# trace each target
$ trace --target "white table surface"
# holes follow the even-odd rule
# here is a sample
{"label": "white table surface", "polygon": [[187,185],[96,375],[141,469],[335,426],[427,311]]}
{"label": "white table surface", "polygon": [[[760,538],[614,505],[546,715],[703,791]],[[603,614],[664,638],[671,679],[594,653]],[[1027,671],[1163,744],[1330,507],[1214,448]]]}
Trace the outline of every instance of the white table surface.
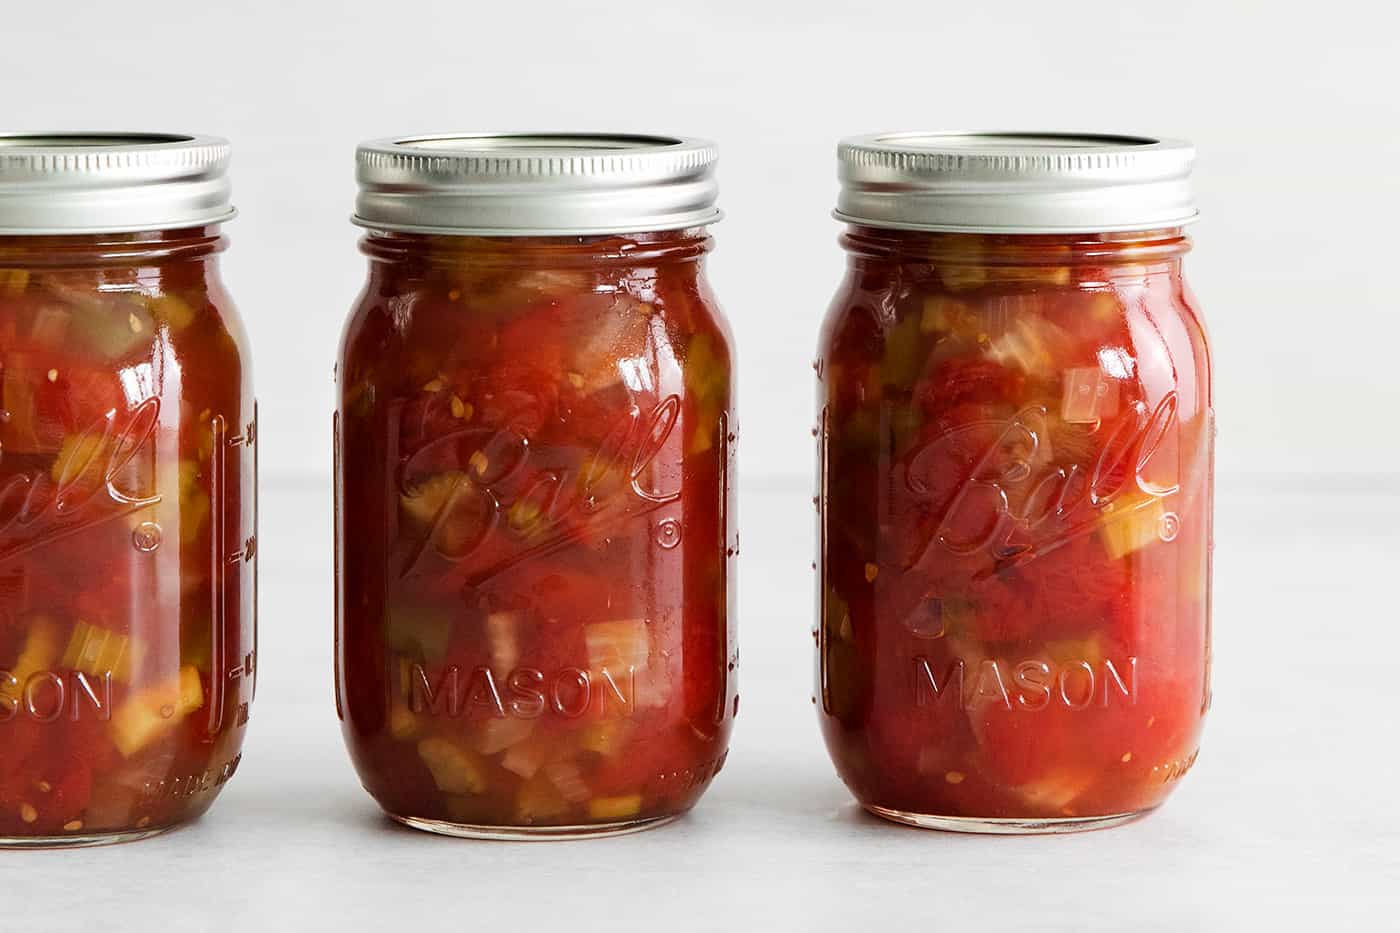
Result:
{"label": "white table surface", "polygon": [[1127,827],[1063,837],[989,838],[904,829],[865,816],[854,806],[827,760],[809,700],[812,526],[806,479],[748,481],[741,500],[741,711],[728,765],[695,812],[667,828],[616,839],[559,843],[493,843],[441,838],[391,825],[359,787],[343,748],[331,698],[330,500],[322,483],[265,476],[262,503],[260,684],[243,763],[210,814],[193,826],[137,844],[86,850],[0,853],[0,929],[36,933],[48,930],[470,930],[486,924],[510,930],[916,929],[1258,929],[1321,923],[1328,929],[1393,927],[1400,906],[1400,689],[1400,616],[1393,593],[1400,567],[1400,478],[1223,478],[1218,502],[1215,694],[1199,764],[1160,812]]}

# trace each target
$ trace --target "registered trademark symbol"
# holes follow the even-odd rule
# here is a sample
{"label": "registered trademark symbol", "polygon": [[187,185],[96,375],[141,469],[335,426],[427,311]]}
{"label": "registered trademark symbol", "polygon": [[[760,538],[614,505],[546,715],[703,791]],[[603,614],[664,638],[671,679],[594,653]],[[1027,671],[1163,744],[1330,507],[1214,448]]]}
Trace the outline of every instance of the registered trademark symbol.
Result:
{"label": "registered trademark symbol", "polygon": [[138,525],[132,532],[133,543],[137,550],[144,552],[151,552],[157,549],[161,543],[162,531],[160,525],[153,521],[145,521]]}
{"label": "registered trademark symbol", "polygon": [[680,544],[682,533],[681,523],[672,517],[659,522],[655,529],[655,539],[658,545],[664,549],[673,549]]}

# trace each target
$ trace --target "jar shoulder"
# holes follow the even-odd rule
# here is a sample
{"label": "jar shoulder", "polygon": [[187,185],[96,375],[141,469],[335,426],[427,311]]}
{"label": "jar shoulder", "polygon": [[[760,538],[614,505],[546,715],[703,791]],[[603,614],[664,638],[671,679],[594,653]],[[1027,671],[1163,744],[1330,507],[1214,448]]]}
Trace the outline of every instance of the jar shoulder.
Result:
{"label": "jar shoulder", "polygon": [[470,269],[450,270],[429,276],[400,277],[384,272],[373,273],[351,309],[342,332],[339,368],[360,378],[374,370],[380,382],[404,379],[410,387],[429,381],[444,368],[503,363],[515,369],[558,370],[564,376],[596,365],[615,370],[618,360],[644,356],[656,364],[662,379],[667,369],[682,370],[690,366],[721,369],[732,379],[734,339],[728,322],[703,275],[654,269],[625,274],[588,269],[520,268],[486,272]]}
{"label": "jar shoulder", "polygon": [[819,357],[840,367],[879,366],[887,384],[892,376],[913,378],[919,361],[958,354],[987,358],[992,362],[1042,376],[1079,360],[1103,362],[1106,353],[1139,357],[1145,366],[1171,364],[1177,379],[1210,382],[1209,342],[1199,304],[1179,272],[1107,277],[1092,270],[1051,269],[995,270],[992,278],[955,278],[951,283],[928,269],[886,268],[875,270],[851,270],[836,291],[824,319],[818,349]]}

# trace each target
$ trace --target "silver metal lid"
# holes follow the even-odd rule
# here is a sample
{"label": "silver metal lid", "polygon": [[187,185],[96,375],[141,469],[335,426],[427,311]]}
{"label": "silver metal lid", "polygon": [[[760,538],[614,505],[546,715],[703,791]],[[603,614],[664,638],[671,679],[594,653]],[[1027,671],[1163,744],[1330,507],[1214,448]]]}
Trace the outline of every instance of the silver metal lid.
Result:
{"label": "silver metal lid", "polygon": [[0,235],[91,234],[184,228],[224,222],[234,217],[229,174],[230,147],[226,140],[213,137],[140,133],[60,132],[0,134]]}
{"label": "silver metal lid", "polygon": [[1047,133],[912,132],[867,135],[844,139],[838,146],[839,174],[842,185],[835,216],[842,221],[872,226],[937,231],[1023,234],[1127,231],[1179,226],[1197,218],[1189,180],[1195,149],[1187,142],[1143,137]]}
{"label": "silver metal lid", "polygon": [[462,235],[521,236],[606,234],[678,229],[705,225],[718,221],[715,144],[694,138],[632,135],[548,133],[491,133],[438,135],[376,140],[362,144],[357,151],[358,194],[354,222],[362,226],[393,231]]}

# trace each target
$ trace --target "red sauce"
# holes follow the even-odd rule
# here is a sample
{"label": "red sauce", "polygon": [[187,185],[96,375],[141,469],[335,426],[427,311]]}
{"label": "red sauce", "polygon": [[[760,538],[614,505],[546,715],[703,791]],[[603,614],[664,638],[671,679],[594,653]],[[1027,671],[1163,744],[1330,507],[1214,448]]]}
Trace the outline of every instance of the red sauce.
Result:
{"label": "red sauce", "polygon": [[1193,761],[1208,700],[1212,436],[1209,354],[1197,307],[1180,274],[1187,242],[1179,230],[1114,235],[1002,236],[900,232],[854,227],[845,238],[851,266],[826,322],[818,370],[821,399],[821,600],[818,701],[823,731],[839,773],[863,805],[891,816],[1023,820],[1075,819],[1136,813],[1159,805]]}
{"label": "red sauce", "polygon": [[237,767],[254,677],[254,407],[242,328],[220,281],[214,256],[224,244],[215,228],[102,236],[0,237],[0,749],[0,839],[19,844],[151,832],[192,818],[205,810]]}
{"label": "red sauce", "polygon": [[361,780],[390,816],[481,831],[585,831],[632,825],[675,815],[691,807],[723,763],[736,700],[732,570],[735,546],[731,472],[735,441],[729,336],[701,272],[709,237],[692,231],[595,238],[482,238],[371,233],[364,245],[372,260],[370,280],[346,329],[340,363],[337,426],[337,696],[345,734]]}

